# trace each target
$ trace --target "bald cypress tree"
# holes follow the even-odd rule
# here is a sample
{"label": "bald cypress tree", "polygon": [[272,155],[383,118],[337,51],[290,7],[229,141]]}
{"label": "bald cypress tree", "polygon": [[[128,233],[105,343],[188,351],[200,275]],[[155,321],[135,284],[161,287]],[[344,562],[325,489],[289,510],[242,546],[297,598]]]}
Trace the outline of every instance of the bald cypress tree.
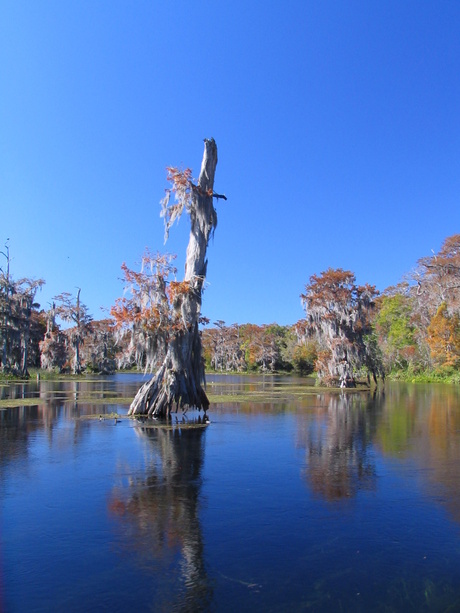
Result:
{"label": "bald cypress tree", "polygon": [[192,407],[206,412],[209,402],[204,389],[204,366],[199,328],[203,287],[207,270],[206,252],[209,241],[217,225],[217,215],[214,206],[214,198],[227,198],[214,192],[214,179],[217,162],[217,146],[213,139],[206,139],[200,174],[196,184],[192,179],[191,169],[168,168],[168,179],[171,185],[162,201],[162,215],[164,219],[166,240],[173,223],[186,211],[190,220],[190,233],[186,255],[184,281],[169,281],[169,275],[176,273],[171,264],[171,256],[156,255],[144,257],[143,266],[139,274],[124,267],[125,278],[130,285],[131,298],[120,299],[111,311],[119,327],[131,328],[134,347],[144,353],[143,358],[147,369],[158,368],[152,378],[140,388],[129,410],[129,415],[147,415],[157,418],[169,417],[173,409]]}

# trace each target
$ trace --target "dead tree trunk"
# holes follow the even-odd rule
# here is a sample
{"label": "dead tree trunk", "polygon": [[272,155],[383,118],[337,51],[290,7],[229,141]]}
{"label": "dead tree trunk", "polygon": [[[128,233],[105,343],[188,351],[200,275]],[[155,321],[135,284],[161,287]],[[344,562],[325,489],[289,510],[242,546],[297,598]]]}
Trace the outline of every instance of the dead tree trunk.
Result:
{"label": "dead tree trunk", "polygon": [[75,334],[73,339],[73,343],[75,351],[74,359],[73,372],[75,374],[81,374],[82,370],[80,355],[81,328],[80,313],[80,294],[81,290],[79,287],[78,290],[76,300],[75,319],[76,327]]}
{"label": "dead tree trunk", "polygon": [[201,309],[203,285],[206,275],[207,266],[206,253],[210,237],[217,224],[217,216],[213,204],[213,197],[220,197],[213,192],[215,170],[217,163],[217,148],[214,139],[206,140],[200,175],[196,186],[190,182],[191,193],[187,208],[190,215],[191,228],[186,258],[184,282],[188,283],[188,291],[177,295],[172,302],[174,313],[181,322],[181,327],[170,337],[164,361],[152,379],[140,388],[129,409],[129,415],[147,415],[157,418],[168,418],[173,409],[189,407],[206,411],[210,405],[204,389],[204,364],[202,358],[201,338],[198,327]]}

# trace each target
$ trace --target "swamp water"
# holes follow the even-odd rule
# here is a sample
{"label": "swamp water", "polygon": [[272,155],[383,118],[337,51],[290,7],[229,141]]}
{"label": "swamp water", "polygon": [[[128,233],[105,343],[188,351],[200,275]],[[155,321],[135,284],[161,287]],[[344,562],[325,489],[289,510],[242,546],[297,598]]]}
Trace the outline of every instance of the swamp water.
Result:
{"label": "swamp water", "polygon": [[208,392],[212,400],[209,425],[194,423],[197,414],[189,413],[187,423],[174,419],[171,428],[146,428],[144,423],[122,418],[143,378],[135,374],[66,382],[52,381],[0,387],[0,612],[66,611],[306,611],[323,612],[460,611],[460,392],[458,387],[386,384],[385,393],[324,393],[305,386],[305,381],[293,378],[213,376],[208,378]]}

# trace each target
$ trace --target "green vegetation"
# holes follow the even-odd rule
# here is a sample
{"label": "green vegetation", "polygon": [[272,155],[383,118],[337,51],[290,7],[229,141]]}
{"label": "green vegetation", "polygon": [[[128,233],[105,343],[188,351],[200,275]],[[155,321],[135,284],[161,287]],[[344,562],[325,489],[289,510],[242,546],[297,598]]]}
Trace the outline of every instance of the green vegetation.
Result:
{"label": "green vegetation", "polygon": [[396,380],[414,383],[439,383],[460,384],[460,372],[458,369],[450,368],[428,369],[418,372],[414,372],[412,369],[408,368],[393,371],[389,373],[388,378],[392,380]]}
{"label": "green vegetation", "polygon": [[[460,234],[446,238],[439,252],[420,259],[409,280],[379,294],[372,285],[356,286],[353,272],[333,268],[312,277],[302,296],[306,317],[291,326],[243,324],[226,325],[221,319],[201,330],[202,352],[207,372],[226,373],[289,373],[305,376],[315,376],[319,384],[354,386],[357,380],[385,375],[391,379],[416,382],[460,383]],[[0,273],[0,382],[22,381],[39,376],[41,380],[67,380],[115,372],[117,366],[127,372],[143,372],[148,362],[153,369],[156,358],[161,363],[165,351],[149,337],[149,326],[134,344],[129,329],[117,335],[111,319],[92,322],[83,304],[66,294],[56,297],[61,300],[47,312],[38,311],[33,299],[40,284],[28,280],[14,281],[7,266]],[[77,321],[77,327],[62,330],[56,321],[58,316]],[[84,375],[70,375],[71,370],[81,370]]]}
{"label": "green vegetation", "polygon": [[394,369],[406,369],[412,363],[417,352],[417,347],[415,325],[411,323],[412,309],[411,299],[407,296],[401,294],[397,294],[393,296],[382,296],[380,300],[380,307],[374,320],[374,327],[382,343],[382,347],[386,360],[387,369],[390,371]]}
{"label": "green vegetation", "polygon": [[37,398],[39,397],[32,398],[27,398],[5,399],[0,400],[0,410],[15,408],[20,406],[25,407],[43,405],[47,404],[49,400],[46,398]]}

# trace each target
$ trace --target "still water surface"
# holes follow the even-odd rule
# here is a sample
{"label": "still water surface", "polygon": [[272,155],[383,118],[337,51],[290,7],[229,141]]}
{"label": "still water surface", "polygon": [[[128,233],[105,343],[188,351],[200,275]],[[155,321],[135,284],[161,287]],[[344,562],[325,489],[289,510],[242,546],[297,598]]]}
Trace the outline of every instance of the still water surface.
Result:
{"label": "still water surface", "polygon": [[[79,416],[127,412],[128,405],[115,399],[133,397],[142,379],[136,375],[119,375],[95,381],[46,382],[0,388],[0,398],[17,398],[17,407],[0,410],[0,612],[64,611],[332,611],[460,611],[460,396],[458,387],[387,384],[385,393],[313,394],[300,379],[210,376],[207,391],[223,400],[213,404],[208,427],[182,428],[180,417],[174,429],[152,429],[130,420],[85,420]],[[240,403],[229,400],[236,392],[242,395]],[[35,396],[38,404],[29,406]]]}

